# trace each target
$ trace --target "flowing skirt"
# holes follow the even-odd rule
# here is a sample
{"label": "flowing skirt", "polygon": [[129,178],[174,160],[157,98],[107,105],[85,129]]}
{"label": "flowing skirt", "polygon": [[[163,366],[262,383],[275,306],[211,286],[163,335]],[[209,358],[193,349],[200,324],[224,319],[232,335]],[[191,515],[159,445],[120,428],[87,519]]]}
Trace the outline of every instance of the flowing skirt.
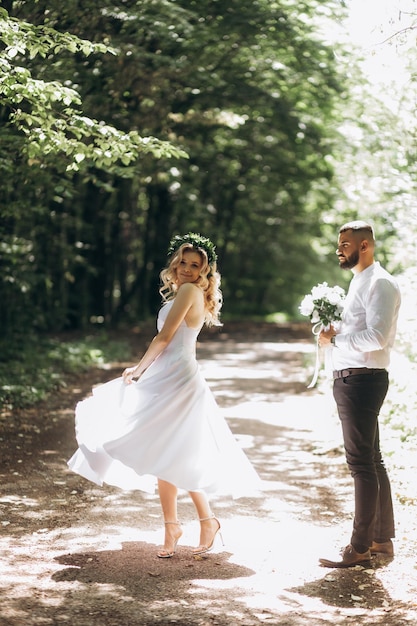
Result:
{"label": "flowing skirt", "polygon": [[154,493],[158,477],[188,491],[203,490],[208,493],[229,494],[236,498],[259,493],[261,481],[230,430],[195,360],[172,358],[168,353],[162,354],[142,376],[138,382],[126,385],[120,377],[94,389],[92,396],[78,403],[76,410],[76,435],[79,448],[68,462],[70,469],[98,485],[105,483],[127,490],[139,489],[149,493]]}

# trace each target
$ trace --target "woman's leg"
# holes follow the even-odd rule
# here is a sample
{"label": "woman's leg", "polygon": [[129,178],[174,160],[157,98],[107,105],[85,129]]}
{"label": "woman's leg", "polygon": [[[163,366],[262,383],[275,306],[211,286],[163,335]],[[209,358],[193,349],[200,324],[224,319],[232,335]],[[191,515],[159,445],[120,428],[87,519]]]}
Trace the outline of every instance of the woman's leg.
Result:
{"label": "woman's leg", "polygon": [[211,510],[209,502],[205,492],[189,492],[189,494],[197,511],[200,522],[200,542],[198,547],[192,551],[196,554],[207,552],[213,545],[215,537],[220,528],[220,523],[214,516]]}
{"label": "woman's leg", "polygon": [[182,534],[182,531],[177,516],[177,487],[170,483],[160,479],[158,479],[158,488],[162,511],[164,516],[165,532],[164,549],[157,554],[162,558],[166,558],[173,555],[178,541]]}
{"label": "woman's leg", "polygon": [[164,520],[170,522],[177,522],[177,495],[178,491],[176,486],[164,480],[158,479],[158,489]]}

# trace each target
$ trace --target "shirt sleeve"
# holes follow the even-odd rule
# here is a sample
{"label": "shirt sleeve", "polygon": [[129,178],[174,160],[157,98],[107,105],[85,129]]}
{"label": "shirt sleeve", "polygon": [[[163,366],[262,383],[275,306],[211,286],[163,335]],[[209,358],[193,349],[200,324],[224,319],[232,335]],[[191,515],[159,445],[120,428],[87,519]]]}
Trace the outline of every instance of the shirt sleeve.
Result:
{"label": "shirt sleeve", "polygon": [[371,352],[383,349],[387,344],[392,334],[392,329],[398,313],[399,303],[399,294],[397,289],[393,283],[384,278],[378,278],[372,286],[367,295],[364,303],[366,314],[366,328],[354,332],[337,334],[337,346],[344,349],[359,352]]}

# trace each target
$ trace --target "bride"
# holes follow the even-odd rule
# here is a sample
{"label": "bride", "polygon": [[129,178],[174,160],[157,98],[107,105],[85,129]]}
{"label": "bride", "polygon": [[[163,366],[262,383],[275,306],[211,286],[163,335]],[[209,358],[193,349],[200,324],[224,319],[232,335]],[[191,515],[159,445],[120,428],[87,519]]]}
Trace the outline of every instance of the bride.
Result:
{"label": "bride", "polygon": [[222,299],[215,247],[209,239],[193,232],[183,236],[175,235],[169,246],[167,267],[161,272],[161,294],[163,301],[157,320],[157,333],[140,361],[123,372],[122,376],[93,390],[93,395],[76,406],[76,435],[79,448],[68,463],[71,470],[100,485],[105,483],[125,489],[139,489],[153,493],[157,483],[165,527],[164,548],[156,554],[161,558],[172,558],[182,533],[177,514],[177,492],[182,489],[188,492],[195,507],[200,523],[199,545],[191,553],[197,555],[210,551],[221,525],[211,510],[207,494],[215,492],[240,497],[260,489],[260,479],[236,441],[220,411],[196,361],[196,340],[203,325],[221,325],[219,318]]}

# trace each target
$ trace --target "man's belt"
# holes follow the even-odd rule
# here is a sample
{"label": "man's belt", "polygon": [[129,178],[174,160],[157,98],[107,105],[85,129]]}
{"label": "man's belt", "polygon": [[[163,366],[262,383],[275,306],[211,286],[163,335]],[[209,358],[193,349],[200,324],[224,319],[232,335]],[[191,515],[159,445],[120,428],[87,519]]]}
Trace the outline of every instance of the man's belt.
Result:
{"label": "man's belt", "polygon": [[370,368],[363,367],[359,368],[351,368],[340,370],[333,370],[333,379],[345,378],[349,376],[365,374],[373,375],[382,372],[386,371],[385,368]]}

